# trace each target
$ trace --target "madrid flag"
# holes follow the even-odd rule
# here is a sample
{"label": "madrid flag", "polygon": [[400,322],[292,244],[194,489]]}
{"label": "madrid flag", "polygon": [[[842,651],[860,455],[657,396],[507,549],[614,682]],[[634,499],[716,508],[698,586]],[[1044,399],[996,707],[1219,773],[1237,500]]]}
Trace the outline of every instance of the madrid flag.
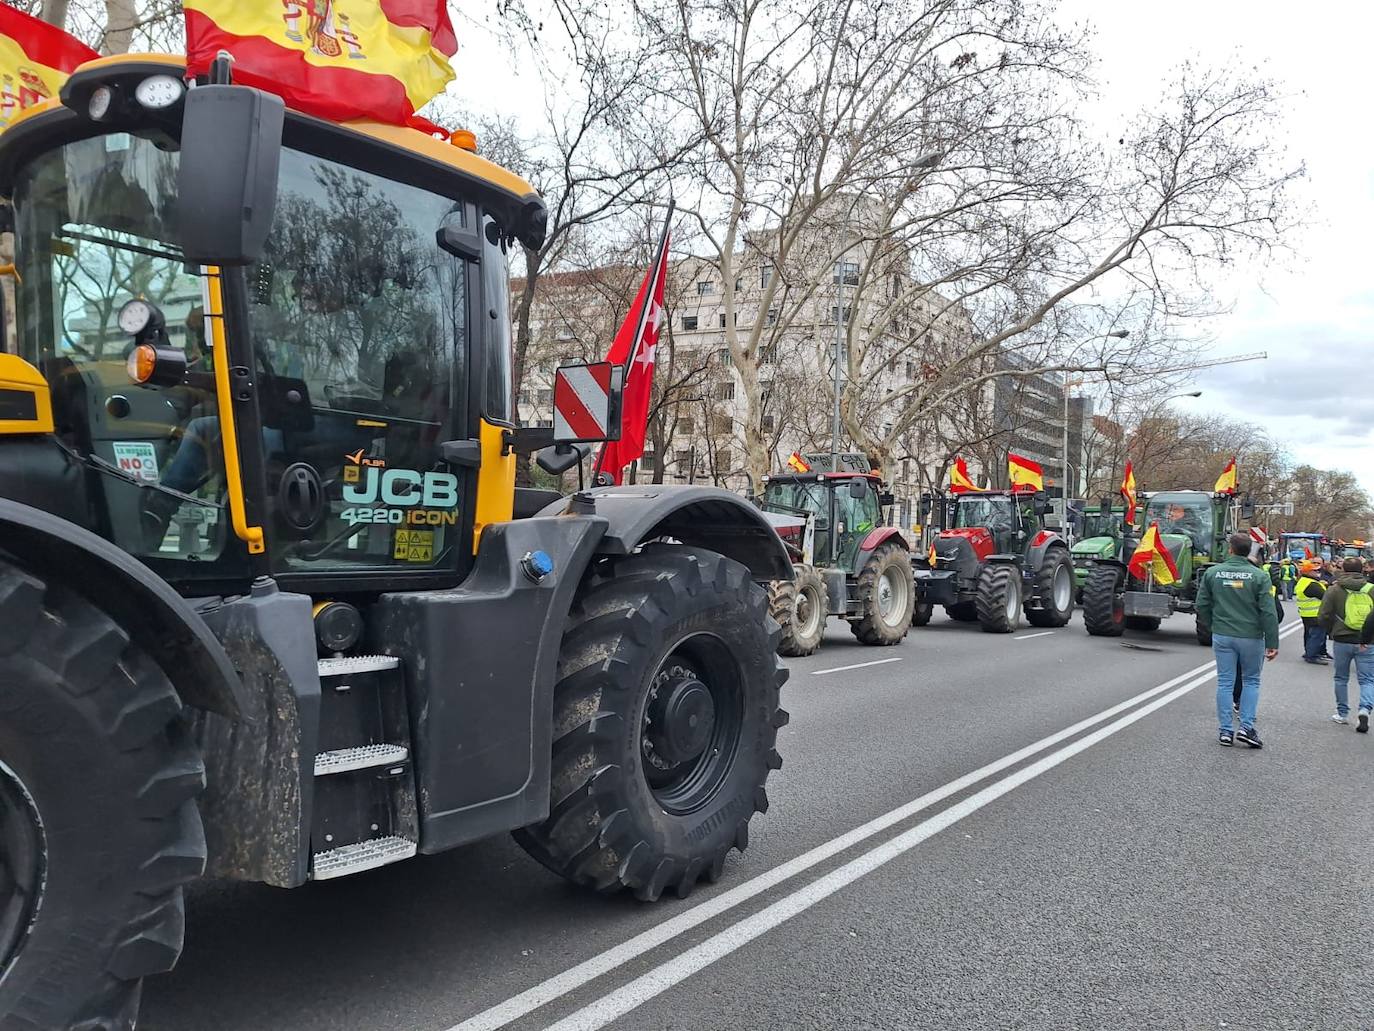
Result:
{"label": "madrid flag", "polygon": [[1136,481],[1134,476],[1132,463],[1128,460],[1125,466],[1125,470],[1120,490],[1126,506],[1126,514],[1125,519],[1127,526],[1133,525],[1135,520],[1138,500],[1137,496]]}
{"label": "madrid flag", "polygon": [[336,122],[363,119],[430,129],[431,125],[415,118],[414,112],[443,90],[454,75],[447,59],[458,49],[444,0],[353,0],[346,5],[333,0],[185,0],[188,75],[204,74],[221,48],[234,56],[234,80],[279,95],[295,110]]}
{"label": "madrid flag", "polygon": [[963,458],[956,456],[949,473],[949,491],[955,494],[981,490],[972,481],[966,462]]}
{"label": "madrid flag", "polygon": [[1152,522],[1133,554],[1128,565],[1129,574],[1143,581],[1152,570],[1155,582],[1165,586],[1178,581],[1179,575],[1172,555],[1160,536],[1157,522]]}
{"label": "madrid flag", "polygon": [[[616,484],[622,483],[623,468],[643,455],[659,331],[664,315],[663,307],[669,248],[666,235],[657,265],[646,273],[635,299],[617,333],[606,360],[621,367],[634,355],[625,375],[622,404],[622,425],[620,439],[603,444],[598,468]],[[642,336],[632,345],[647,300],[649,306]]]}
{"label": "madrid flag", "polygon": [[1008,453],[1008,475],[1013,491],[1043,491],[1043,473],[1042,466],[1037,462],[1014,453]]}
{"label": "madrid flag", "polygon": [[57,27],[0,2],[0,132],[25,109],[57,95],[62,85],[77,66],[98,57],[96,52]]}

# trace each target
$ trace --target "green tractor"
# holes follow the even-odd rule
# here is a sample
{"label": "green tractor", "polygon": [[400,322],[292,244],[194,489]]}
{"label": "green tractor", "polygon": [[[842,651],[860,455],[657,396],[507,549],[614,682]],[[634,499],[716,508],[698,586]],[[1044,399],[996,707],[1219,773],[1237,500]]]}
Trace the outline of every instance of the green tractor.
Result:
{"label": "green tractor", "polygon": [[[1162,541],[1171,554],[1179,575],[1176,582],[1163,586],[1150,575],[1142,580],[1129,573],[1128,562],[1139,542],[1139,534],[1128,530],[1121,535],[1119,548],[1113,557],[1097,560],[1089,571],[1081,593],[1087,633],[1096,636],[1119,636],[1127,629],[1155,632],[1163,620],[1176,612],[1193,613],[1201,575],[1209,565],[1225,560],[1227,552],[1227,536],[1254,513],[1249,499],[1238,502],[1234,495],[1190,490],[1156,492],[1145,496],[1141,530],[1157,523]],[[1195,633],[1199,644],[1211,645],[1211,628],[1199,618]]]}
{"label": "green tractor", "polygon": [[1124,508],[1111,506],[1107,503],[1091,506],[1084,510],[1079,534],[1072,546],[1071,552],[1074,568],[1076,601],[1081,605],[1084,586],[1096,562],[1115,559],[1120,553],[1124,527]]}

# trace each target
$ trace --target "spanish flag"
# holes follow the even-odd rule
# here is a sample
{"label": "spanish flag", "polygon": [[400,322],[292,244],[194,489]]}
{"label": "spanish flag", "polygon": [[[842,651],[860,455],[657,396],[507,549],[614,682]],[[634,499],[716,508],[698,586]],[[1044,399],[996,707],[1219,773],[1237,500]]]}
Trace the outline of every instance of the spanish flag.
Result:
{"label": "spanish flag", "polygon": [[1039,463],[1014,453],[1008,453],[1008,474],[1013,491],[1043,491],[1043,472],[1042,467]]}
{"label": "spanish flag", "polygon": [[937,567],[938,561],[938,553],[934,542],[932,542],[929,548],[927,558],[929,566],[933,569]]}
{"label": "spanish flag", "polygon": [[1124,475],[1120,490],[1126,506],[1125,519],[1127,526],[1133,525],[1136,516],[1137,500],[1136,480],[1134,476],[1132,463],[1128,459],[1126,463]]}
{"label": "spanish flag", "polygon": [[798,452],[794,451],[788,458],[786,462],[787,467],[791,470],[798,473],[805,473],[811,471],[811,466],[802,458]]}
{"label": "spanish flag", "polygon": [[1145,580],[1149,571],[1153,570],[1155,582],[1165,586],[1177,581],[1179,577],[1178,570],[1171,553],[1160,537],[1157,522],[1153,522],[1133,553],[1128,565],[1130,574],[1140,580]]}
{"label": "spanish flag", "polygon": [[1236,459],[1234,455],[1216,481],[1214,487],[1214,492],[1219,493],[1232,494],[1236,492],[1238,485],[1237,478]]}
{"label": "spanish flag", "polygon": [[336,122],[363,119],[433,129],[413,113],[439,93],[454,76],[448,60],[458,49],[444,0],[353,0],[345,5],[334,0],[185,0],[188,75],[203,75],[221,48],[234,56],[234,81],[278,94],[295,110]]}
{"label": "spanish flag", "polygon": [[982,490],[972,481],[965,459],[956,456],[949,473],[949,491],[954,494]]}
{"label": "spanish flag", "polygon": [[77,66],[99,57],[96,52],[57,27],[0,2],[0,132],[4,129],[25,109],[57,95],[62,85]]}

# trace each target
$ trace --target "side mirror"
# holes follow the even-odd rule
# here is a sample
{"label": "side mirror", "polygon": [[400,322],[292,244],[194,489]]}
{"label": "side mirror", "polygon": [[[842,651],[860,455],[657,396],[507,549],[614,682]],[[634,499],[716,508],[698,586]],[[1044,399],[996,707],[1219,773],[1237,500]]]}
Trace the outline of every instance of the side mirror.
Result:
{"label": "side mirror", "polygon": [[1038,516],[1043,516],[1049,512],[1051,507],[1048,499],[1038,495],[1033,501],[1033,511]]}
{"label": "side mirror", "polygon": [[240,267],[260,261],[274,214],[285,107],[281,98],[246,86],[206,85],[190,89],[185,97],[178,179],[178,217],[183,255],[190,264]]}
{"label": "side mirror", "polygon": [[869,491],[869,486],[867,481],[860,477],[855,477],[850,480],[848,487],[848,493],[850,498],[856,500],[862,500],[868,497]]}
{"label": "side mirror", "polygon": [[536,463],[546,472],[553,475],[559,475],[576,466],[590,454],[590,447],[564,443],[541,449],[536,455]]}
{"label": "side mirror", "polygon": [[880,493],[879,498],[879,502],[880,506],[885,508],[890,507],[896,503],[895,494],[889,491]]}
{"label": "side mirror", "polygon": [[553,438],[555,443],[564,444],[619,440],[621,433],[621,406],[623,369],[609,362],[561,366],[556,370],[554,388]]}
{"label": "side mirror", "polygon": [[1246,495],[1241,502],[1240,513],[1242,519],[1248,521],[1253,519],[1256,511],[1256,507],[1255,503],[1250,495]]}

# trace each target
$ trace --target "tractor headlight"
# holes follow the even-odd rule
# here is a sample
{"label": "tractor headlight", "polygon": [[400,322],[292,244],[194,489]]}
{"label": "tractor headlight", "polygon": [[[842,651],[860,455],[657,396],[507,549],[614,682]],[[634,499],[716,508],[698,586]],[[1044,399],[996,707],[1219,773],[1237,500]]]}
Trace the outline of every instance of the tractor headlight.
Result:
{"label": "tractor headlight", "polygon": [[140,299],[133,299],[122,306],[117,317],[117,322],[121,330],[131,336],[137,336],[149,325],[153,317],[153,307],[147,302]]}
{"label": "tractor headlight", "polygon": [[170,107],[180,100],[185,91],[183,83],[173,75],[159,74],[143,79],[135,89],[135,98],[139,105],[148,110],[158,110]]}
{"label": "tractor headlight", "polygon": [[91,94],[88,104],[88,116],[95,121],[101,121],[107,116],[113,101],[113,91],[110,86],[103,85],[97,87]]}

